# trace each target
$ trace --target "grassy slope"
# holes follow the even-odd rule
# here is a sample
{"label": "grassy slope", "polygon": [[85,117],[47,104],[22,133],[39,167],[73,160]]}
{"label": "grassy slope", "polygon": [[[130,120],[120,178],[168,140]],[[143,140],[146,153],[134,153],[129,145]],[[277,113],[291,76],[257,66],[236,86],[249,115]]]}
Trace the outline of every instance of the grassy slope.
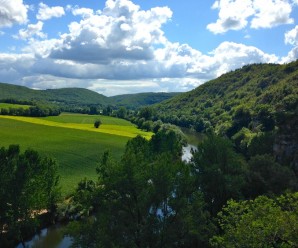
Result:
{"label": "grassy slope", "polygon": [[0,109],[2,108],[6,109],[13,108],[20,108],[27,109],[31,107],[30,105],[26,105],[14,104],[4,103],[0,103]]}
{"label": "grassy slope", "polygon": [[[60,167],[59,171],[61,176],[61,183],[63,194],[67,194],[73,191],[79,180],[85,177],[95,179],[96,175],[95,170],[99,156],[106,150],[110,150],[114,157],[120,158],[124,150],[125,145],[129,138],[135,136],[135,128],[132,124],[128,125],[126,121],[113,118],[105,118],[103,126],[107,125],[110,133],[111,134],[100,132],[101,127],[96,131],[91,121],[91,116],[81,115],[70,115],[64,114],[56,118],[56,121],[47,120],[44,118],[33,118],[0,116],[0,147],[4,146],[6,147],[11,144],[20,144],[21,149],[31,148],[37,150],[43,155],[49,156],[55,158],[58,162]],[[67,119],[70,121],[76,120],[77,123],[62,123]],[[89,124],[80,124],[88,119]],[[148,137],[151,134],[142,132]],[[86,125],[92,127],[88,131]],[[77,125],[82,128],[78,130]],[[111,125],[111,123],[117,124],[119,125]],[[119,135],[119,130],[123,132]],[[142,133],[138,130],[140,135]],[[116,130],[111,129],[112,127]]]}

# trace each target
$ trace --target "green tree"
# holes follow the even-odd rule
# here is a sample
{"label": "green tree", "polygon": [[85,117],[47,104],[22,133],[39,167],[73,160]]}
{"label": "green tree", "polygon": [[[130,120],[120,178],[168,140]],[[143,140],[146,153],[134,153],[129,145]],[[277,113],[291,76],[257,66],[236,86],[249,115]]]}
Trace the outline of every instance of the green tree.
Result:
{"label": "green tree", "polygon": [[298,246],[298,194],[297,192],[293,194],[282,195],[276,199],[271,199],[265,196],[261,196],[252,201],[243,201],[237,202],[231,199],[228,203],[218,215],[218,219],[219,225],[222,231],[221,235],[214,236],[210,241],[211,245],[214,247],[223,247],[236,248],[240,247],[247,248],[255,248],[272,247],[293,248]]}
{"label": "green tree", "polygon": [[138,114],[140,118],[144,118],[146,120],[150,120],[153,115],[153,109],[149,107],[144,107],[140,109],[139,114]]}
{"label": "green tree", "polygon": [[268,154],[262,155],[257,155],[251,158],[248,163],[249,167],[249,180],[247,186],[247,192],[249,197],[254,197],[265,194],[269,195],[272,194],[280,194],[287,190],[297,190],[297,179],[293,171],[289,167],[280,165],[275,161],[273,157]]}
{"label": "green tree", "polygon": [[99,177],[97,188],[94,198],[99,204],[95,220],[86,222],[83,226],[73,228],[75,238],[74,247],[80,247],[204,247],[208,247],[208,241],[214,232],[215,227],[210,221],[210,216],[208,212],[202,195],[198,190],[190,166],[178,160],[177,154],[168,151],[152,152],[152,143],[141,137],[136,137],[128,142],[125,152],[120,162],[114,162],[108,153],[104,153],[97,170]]}
{"label": "green tree", "polygon": [[194,166],[194,173],[197,175],[198,185],[203,193],[206,201],[212,214],[215,215],[230,198],[239,199],[242,197],[242,190],[245,185],[245,180],[247,172],[247,167],[245,161],[241,156],[234,152],[232,144],[229,140],[212,135],[199,144],[198,149],[194,154],[193,158]]}
{"label": "green tree", "polygon": [[11,145],[7,150],[3,146],[0,150],[0,200],[1,204],[0,211],[0,228],[8,232],[4,235],[0,234],[0,242],[11,239],[23,240],[23,238],[26,234],[34,232],[38,223],[36,217],[40,211],[45,209],[49,211],[53,210],[59,194],[58,185],[57,166],[54,160],[47,158],[42,158],[37,152],[29,149],[21,155],[19,146],[15,145]]}
{"label": "green tree", "polygon": [[100,119],[96,119],[94,123],[94,127],[96,128],[100,128],[99,127],[102,123]]}
{"label": "green tree", "polygon": [[124,119],[126,117],[127,113],[127,109],[125,107],[121,107],[117,110],[116,115],[119,119],[120,118]]}
{"label": "green tree", "polygon": [[98,110],[97,110],[96,106],[91,106],[89,110],[89,114],[92,115],[97,115],[98,114]]}

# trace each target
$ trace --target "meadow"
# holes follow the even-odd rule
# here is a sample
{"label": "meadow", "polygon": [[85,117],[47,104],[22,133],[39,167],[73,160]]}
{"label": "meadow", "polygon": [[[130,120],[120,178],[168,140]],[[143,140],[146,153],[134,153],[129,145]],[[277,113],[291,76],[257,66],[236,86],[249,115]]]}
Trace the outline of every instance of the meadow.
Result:
{"label": "meadow", "polygon": [[[39,118],[12,116],[0,116],[0,147],[7,147],[11,144],[19,144],[23,152],[27,147],[36,150],[42,155],[55,158],[59,165],[60,183],[62,190],[64,196],[72,192],[81,179],[86,178],[94,179],[97,177],[95,170],[100,156],[104,151],[109,150],[115,158],[119,159],[124,151],[125,145],[129,139],[138,135],[142,135],[148,139],[151,137],[151,133],[141,131],[128,121],[111,117],[101,116],[91,116],[87,115],[62,113],[60,116]],[[98,129],[93,127],[94,119],[101,118],[102,124]]]}
{"label": "meadow", "polygon": [[13,104],[7,103],[0,103],[0,109],[4,108],[2,109],[17,108],[15,109],[19,108],[28,109],[32,106],[28,105]]}

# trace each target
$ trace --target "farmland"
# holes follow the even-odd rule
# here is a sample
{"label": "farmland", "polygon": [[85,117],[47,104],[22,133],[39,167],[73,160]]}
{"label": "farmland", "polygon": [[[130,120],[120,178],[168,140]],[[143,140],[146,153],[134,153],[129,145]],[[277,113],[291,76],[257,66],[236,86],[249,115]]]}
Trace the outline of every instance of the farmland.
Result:
{"label": "farmland", "polygon": [[[95,170],[99,156],[108,149],[116,158],[120,158],[124,150],[125,144],[129,139],[138,135],[142,135],[148,139],[150,138],[151,134],[139,130],[129,122],[124,120],[111,117],[100,116],[91,116],[79,114],[70,114],[64,113],[56,117],[35,118],[29,117],[7,116],[0,116],[0,147],[4,146],[7,147],[11,144],[19,144],[22,150],[29,148],[36,150],[42,154],[56,159],[59,165],[60,181],[63,195],[71,193],[75,188],[78,182],[85,177],[92,179],[96,178]],[[93,127],[93,123],[96,118],[100,118],[103,124],[97,129]]]}

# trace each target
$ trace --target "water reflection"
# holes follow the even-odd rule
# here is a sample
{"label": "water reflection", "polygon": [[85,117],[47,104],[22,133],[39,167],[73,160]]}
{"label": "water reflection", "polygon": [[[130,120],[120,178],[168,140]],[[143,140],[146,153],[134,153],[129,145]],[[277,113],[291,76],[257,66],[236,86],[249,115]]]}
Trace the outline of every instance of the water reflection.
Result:
{"label": "water reflection", "polygon": [[182,161],[189,162],[191,161],[192,155],[192,151],[196,151],[197,150],[196,146],[188,144],[187,146],[182,148]]}
{"label": "water reflection", "polygon": [[[61,225],[57,225],[51,227],[42,229],[40,233],[35,235],[32,239],[32,240],[25,242],[25,247],[28,248],[67,248],[71,246],[72,242],[72,238],[69,236],[64,236],[63,231],[63,227],[59,226]],[[23,248],[23,246],[21,243],[15,248]]]}

